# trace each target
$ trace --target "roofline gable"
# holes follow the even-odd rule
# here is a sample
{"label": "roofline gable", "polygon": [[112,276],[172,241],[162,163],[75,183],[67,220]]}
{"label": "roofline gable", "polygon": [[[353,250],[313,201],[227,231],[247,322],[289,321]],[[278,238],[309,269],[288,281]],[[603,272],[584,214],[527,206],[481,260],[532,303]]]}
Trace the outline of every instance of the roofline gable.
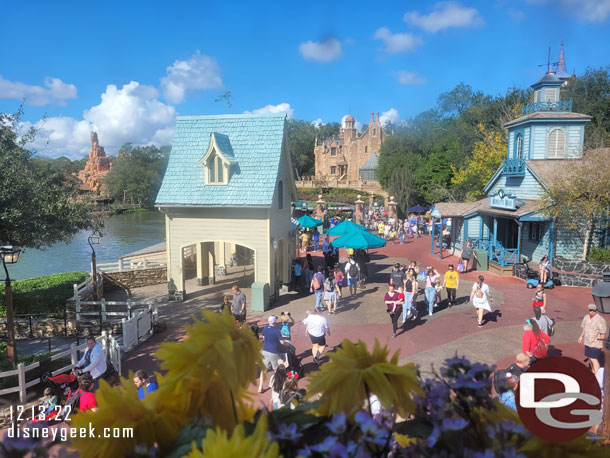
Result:
{"label": "roofline gable", "polygon": [[216,139],[215,132],[212,132],[210,136],[210,142],[207,150],[203,157],[198,161],[198,165],[206,166],[205,165],[207,161],[214,151],[216,151],[216,153],[227,166],[230,166],[236,163],[236,161],[229,159],[223,154],[221,149],[218,145]]}
{"label": "roofline gable", "polygon": [[502,175],[503,164],[502,164],[490,179],[484,188],[483,192],[484,192],[486,195],[489,190]]}

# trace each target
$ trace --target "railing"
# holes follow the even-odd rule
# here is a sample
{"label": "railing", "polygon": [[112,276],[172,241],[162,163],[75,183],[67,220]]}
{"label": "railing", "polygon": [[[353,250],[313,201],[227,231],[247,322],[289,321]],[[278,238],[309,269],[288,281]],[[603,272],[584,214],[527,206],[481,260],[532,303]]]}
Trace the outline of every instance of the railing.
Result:
{"label": "railing", "polygon": [[480,238],[472,239],[473,238],[469,239],[471,242],[471,247],[474,249],[488,250],[491,243],[492,242],[486,239],[478,239]]}
{"label": "railing", "polygon": [[129,319],[122,319],[123,345],[122,350],[127,351],[137,345],[142,339],[147,338],[153,333],[155,324],[157,320],[157,313],[153,306],[149,305],[147,311],[139,312]]}
{"label": "railing", "polygon": [[503,267],[511,266],[518,263],[517,257],[518,249],[516,248],[512,249],[508,249],[498,244],[490,250],[490,256],[489,260],[498,264]]}
{"label": "railing", "polygon": [[503,164],[503,173],[505,176],[516,177],[523,177],[525,174],[525,160],[521,158],[514,159],[504,159]]}
{"label": "railing", "polygon": [[[41,360],[26,366],[20,363],[16,369],[0,373],[0,379],[13,376],[18,376],[18,385],[13,387],[0,390],[0,396],[12,393],[19,392],[20,403],[27,403],[27,389],[42,383],[40,376],[33,380],[26,382],[26,373],[41,367]],[[104,331],[101,336],[96,339],[97,342],[101,342],[105,354],[120,375],[122,375],[121,368],[121,347],[113,336]],[[80,345],[71,344],[70,349],[65,351],[54,354],[50,358],[50,362],[69,356],[71,360],[70,364],[51,372],[53,376],[72,370],[77,364],[79,359],[78,351],[86,349],[87,345],[86,342]]]}
{"label": "railing", "polygon": [[[77,321],[81,320],[81,316],[94,316],[99,317],[102,322],[107,320],[108,317],[117,317],[131,319],[136,311],[141,308],[151,309],[154,316],[152,321],[156,322],[158,317],[158,304],[156,300],[148,301],[107,301],[103,299],[99,301],[82,301],[78,298],[75,302],[76,318]],[[81,305],[90,305],[99,306],[99,311],[81,311]],[[107,311],[107,306],[125,306],[127,310],[121,311]]]}
{"label": "railing", "polygon": [[522,107],[522,115],[527,115],[527,114],[539,111],[572,111],[572,100],[567,101],[545,101],[533,102]]}
{"label": "railing", "polygon": [[166,263],[162,262],[152,261],[146,259],[136,262],[124,259],[119,259],[118,261],[105,263],[99,263],[96,267],[98,271],[105,272],[119,272],[127,270],[148,269],[148,268],[165,267]]}

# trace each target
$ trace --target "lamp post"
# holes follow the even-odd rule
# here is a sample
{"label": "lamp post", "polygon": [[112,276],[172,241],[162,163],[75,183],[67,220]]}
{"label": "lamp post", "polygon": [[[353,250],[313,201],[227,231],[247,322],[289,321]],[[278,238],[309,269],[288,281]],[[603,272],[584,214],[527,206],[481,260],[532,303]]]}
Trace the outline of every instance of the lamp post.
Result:
{"label": "lamp post", "polygon": [[602,313],[610,313],[610,270],[603,271],[603,281],[598,282],[593,288],[591,292],[594,302],[597,307],[598,311]]}
{"label": "lamp post", "polygon": [[98,290],[97,280],[96,263],[96,255],[95,250],[93,246],[94,245],[100,244],[101,238],[101,234],[96,230],[92,235],[88,237],[88,242],[91,248],[92,252],[92,269],[93,291],[93,300],[96,301],[99,299],[97,294]]}
{"label": "lamp post", "polygon": [[279,294],[279,275],[277,270],[278,268],[278,264],[277,257],[278,259],[279,239],[275,236],[272,241],[274,250],[274,264],[275,280],[274,291],[275,295],[274,296],[276,301],[277,301]]}
{"label": "lamp post", "polygon": [[18,260],[21,249],[11,246],[2,246],[0,249],[0,255],[5,273],[5,301],[7,324],[7,355],[10,363],[14,365],[18,362],[17,348],[15,338],[15,333],[13,315],[13,308],[11,282],[6,264],[15,264]]}

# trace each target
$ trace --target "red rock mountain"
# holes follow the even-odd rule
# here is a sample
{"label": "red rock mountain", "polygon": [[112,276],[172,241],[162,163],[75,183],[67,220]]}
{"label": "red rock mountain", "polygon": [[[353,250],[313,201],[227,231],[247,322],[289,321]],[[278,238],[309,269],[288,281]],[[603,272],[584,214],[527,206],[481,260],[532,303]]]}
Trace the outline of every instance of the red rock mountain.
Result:
{"label": "red rock mountain", "polygon": [[78,177],[82,184],[81,189],[91,191],[96,195],[100,196],[102,192],[101,186],[102,188],[101,179],[112,169],[112,164],[109,157],[107,157],[104,148],[100,146],[96,132],[91,132],[90,136],[92,145],[85,168],[78,173]]}

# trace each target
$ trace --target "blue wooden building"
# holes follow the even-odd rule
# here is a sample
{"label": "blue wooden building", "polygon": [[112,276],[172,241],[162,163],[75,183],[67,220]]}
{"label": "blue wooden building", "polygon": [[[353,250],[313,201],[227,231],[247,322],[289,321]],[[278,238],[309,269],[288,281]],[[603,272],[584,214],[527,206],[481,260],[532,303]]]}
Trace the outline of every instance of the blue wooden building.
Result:
{"label": "blue wooden building", "polygon": [[585,231],[568,231],[540,213],[541,205],[540,199],[547,183],[555,174],[560,173],[567,162],[582,159],[585,124],[592,118],[588,115],[572,112],[572,100],[561,100],[560,88],[567,78],[558,76],[549,65],[547,73],[532,86],[534,93],[533,101],[522,108],[522,116],[504,125],[508,132],[508,145],[506,157],[502,164],[485,187],[487,197],[477,202],[459,203],[437,203],[431,211],[434,218],[452,218],[452,250],[460,250],[466,239],[470,239],[473,248],[486,251],[489,263],[489,270],[502,274],[512,274],[512,266],[524,260],[538,261],[546,254],[552,260],[556,255],[568,259],[582,259]]}

